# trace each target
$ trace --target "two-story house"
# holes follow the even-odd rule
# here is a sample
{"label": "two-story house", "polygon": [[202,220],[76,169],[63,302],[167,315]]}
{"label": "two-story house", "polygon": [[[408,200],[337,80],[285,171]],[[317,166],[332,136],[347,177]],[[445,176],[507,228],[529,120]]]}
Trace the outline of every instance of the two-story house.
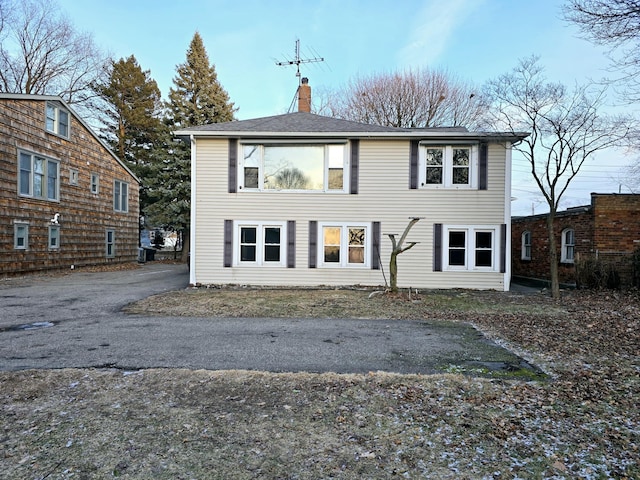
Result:
{"label": "two-story house", "polygon": [[377,286],[386,284],[391,244],[387,234],[401,234],[411,217],[421,217],[406,240],[420,243],[398,257],[398,287],[508,289],[510,281],[510,202],[511,146],[528,134],[468,132],[465,128],[404,129],[369,125],[302,112],[181,129],[174,133],[191,143],[192,167],[191,232],[192,239],[190,284],[242,284],[284,286],[358,285]]}
{"label": "two-story house", "polygon": [[138,204],[139,181],[126,166],[73,110],[70,106],[59,97],[51,96],[0,93],[0,275],[120,262],[135,261],[137,257],[139,221]]}

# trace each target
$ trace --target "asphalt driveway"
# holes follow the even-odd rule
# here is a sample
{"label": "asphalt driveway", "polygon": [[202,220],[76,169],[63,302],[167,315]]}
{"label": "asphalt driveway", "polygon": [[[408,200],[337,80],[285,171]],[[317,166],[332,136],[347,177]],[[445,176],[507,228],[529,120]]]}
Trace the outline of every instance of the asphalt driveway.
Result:
{"label": "asphalt driveway", "polygon": [[187,266],[148,262],[142,268],[125,271],[92,273],[76,272],[62,276],[36,276],[0,281],[0,370],[109,367],[130,370],[146,368],[241,369],[286,372],[306,371],[311,372],[365,373],[371,371],[384,371],[402,373],[430,373],[482,366],[496,368],[520,366],[521,359],[486,339],[470,325],[445,322],[378,319],[279,319],[196,318],[126,315],[120,310],[129,303],[154,294],[188,287]]}

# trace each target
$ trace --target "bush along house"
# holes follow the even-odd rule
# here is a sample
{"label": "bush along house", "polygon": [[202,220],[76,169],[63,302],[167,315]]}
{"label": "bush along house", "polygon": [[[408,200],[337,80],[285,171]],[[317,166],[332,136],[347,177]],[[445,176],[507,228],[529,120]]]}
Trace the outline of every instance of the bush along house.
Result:
{"label": "bush along house", "polygon": [[[640,194],[605,194],[591,193],[591,205],[570,208],[555,215],[554,234],[557,240],[560,282],[566,286],[598,288],[605,287],[611,288],[639,286],[640,258]],[[550,279],[548,253],[547,214],[518,217],[512,219],[512,264],[514,280],[531,281],[548,285]]]}
{"label": "bush along house", "polygon": [[139,181],[126,166],[73,110],[70,106],[59,97],[51,96],[0,93],[0,234],[0,275],[123,262],[135,261],[138,253],[138,201]]}
{"label": "bush along house", "polygon": [[175,135],[191,143],[192,173],[190,283],[195,285],[236,284],[284,286],[360,285],[381,286],[388,280],[391,243],[387,234],[402,234],[411,217],[421,217],[406,239],[418,244],[398,257],[398,287],[497,289],[508,290],[510,278],[510,192],[511,146],[528,134],[468,132],[466,128],[438,128],[410,129],[375,126],[311,114],[308,86],[304,80],[299,93],[299,111],[288,114],[187,128],[176,131]]}

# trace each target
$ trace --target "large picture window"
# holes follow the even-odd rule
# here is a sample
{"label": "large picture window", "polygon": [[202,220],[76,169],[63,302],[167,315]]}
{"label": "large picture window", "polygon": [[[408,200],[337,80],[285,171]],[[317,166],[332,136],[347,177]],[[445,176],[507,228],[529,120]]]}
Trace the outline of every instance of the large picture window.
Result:
{"label": "large picture window", "polygon": [[55,201],[59,201],[59,162],[55,160],[27,152],[19,151],[19,162],[18,187],[19,195],[23,196]]}
{"label": "large picture window", "polygon": [[284,266],[286,258],[286,231],[285,224],[278,222],[274,223],[252,222],[236,222],[237,239],[236,246],[236,265],[251,265],[260,266],[265,265]]}
{"label": "large picture window", "polygon": [[477,169],[477,147],[473,145],[421,145],[419,156],[420,167],[419,180],[421,188],[477,188],[477,179],[475,173]]}
{"label": "large picture window", "polygon": [[347,150],[345,142],[338,144],[243,144],[241,158],[239,162],[239,189],[244,190],[271,191],[344,191],[347,185],[346,176]]}
{"label": "large picture window", "polygon": [[445,270],[478,270],[497,271],[498,267],[498,254],[496,246],[497,231],[495,228],[475,227],[452,227],[446,227],[443,238],[444,242],[444,264]]}
{"label": "large picture window", "polygon": [[321,224],[319,231],[320,238],[319,247],[319,252],[320,266],[353,267],[368,267],[369,249],[370,249],[369,226],[360,224],[336,223],[338,224]]}

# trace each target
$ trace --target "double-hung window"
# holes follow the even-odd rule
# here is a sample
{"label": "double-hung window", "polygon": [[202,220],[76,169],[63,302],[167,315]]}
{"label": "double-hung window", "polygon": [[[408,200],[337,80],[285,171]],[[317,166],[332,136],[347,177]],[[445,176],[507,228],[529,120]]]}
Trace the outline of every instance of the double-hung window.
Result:
{"label": "double-hung window", "polygon": [[419,156],[420,167],[419,172],[419,181],[421,188],[477,188],[477,176],[478,154],[476,145],[421,145]]}
{"label": "double-hung window", "polygon": [[531,260],[531,231],[523,231],[521,239],[521,260]]}
{"label": "double-hung window", "polygon": [[29,233],[29,224],[25,222],[14,222],[14,248],[17,250],[27,250],[29,247],[28,243]]}
{"label": "double-hung window", "polygon": [[107,229],[105,232],[105,254],[106,258],[115,258],[115,230],[111,229]]}
{"label": "double-hung window", "polygon": [[50,132],[69,139],[70,122],[69,124],[69,112],[57,102],[47,102],[46,107],[46,130]]}
{"label": "double-hung window", "polygon": [[27,152],[19,151],[19,159],[18,190],[20,196],[31,197],[35,198],[55,201],[59,201],[59,162],[45,157]]}
{"label": "double-hung window", "polygon": [[99,175],[96,173],[92,173],[90,179],[90,192],[93,194],[98,194],[99,192]]}
{"label": "double-hung window", "polygon": [[257,191],[325,191],[344,192],[347,186],[347,143],[313,144],[300,143],[284,144],[270,144],[246,143],[241,145],[241,157],[238,163],[238,186],[240,190]]}
{"label": "double-hung window", "polygon": [[124,213],[128,212],[128,184],[119,180],[115,180],[114,184],[113,203],[115,211]]}
{"label": "double-hung window", "polygon": [[370,244],[369,225],[363,224],[339,223],[326,223],[320,224],[319,235],[320,233],[319,252],[320,266],[329,267],[368,267]]}
{"label": "double-hung window", "polygon": [[56,250],[60,248],[60,227],[56,225],[49,225],[48,245],[49,250]]}
{"label": "double-hung window", "polygon": [[561,263],[574,263],[575,243],[575,234],[574,230],[569,228],[562,231],[561,254]]}
{"label": "double-hung window", "polygon": [[266,265],[281,266],[285,266],[286,254],[286,230],[284,222],[236,222],[237,241],[236,244],[236,265],[247,265],[262,266]]}
{"label": "double-hung window", "polygon": [[497,228],[475,227],[459,227],[451,226],[446,228],[443,238],[444,242],[444,262],[445,270],[458,270],[497,271],[498,267],[498,253],[496,245],[497,232]]}

